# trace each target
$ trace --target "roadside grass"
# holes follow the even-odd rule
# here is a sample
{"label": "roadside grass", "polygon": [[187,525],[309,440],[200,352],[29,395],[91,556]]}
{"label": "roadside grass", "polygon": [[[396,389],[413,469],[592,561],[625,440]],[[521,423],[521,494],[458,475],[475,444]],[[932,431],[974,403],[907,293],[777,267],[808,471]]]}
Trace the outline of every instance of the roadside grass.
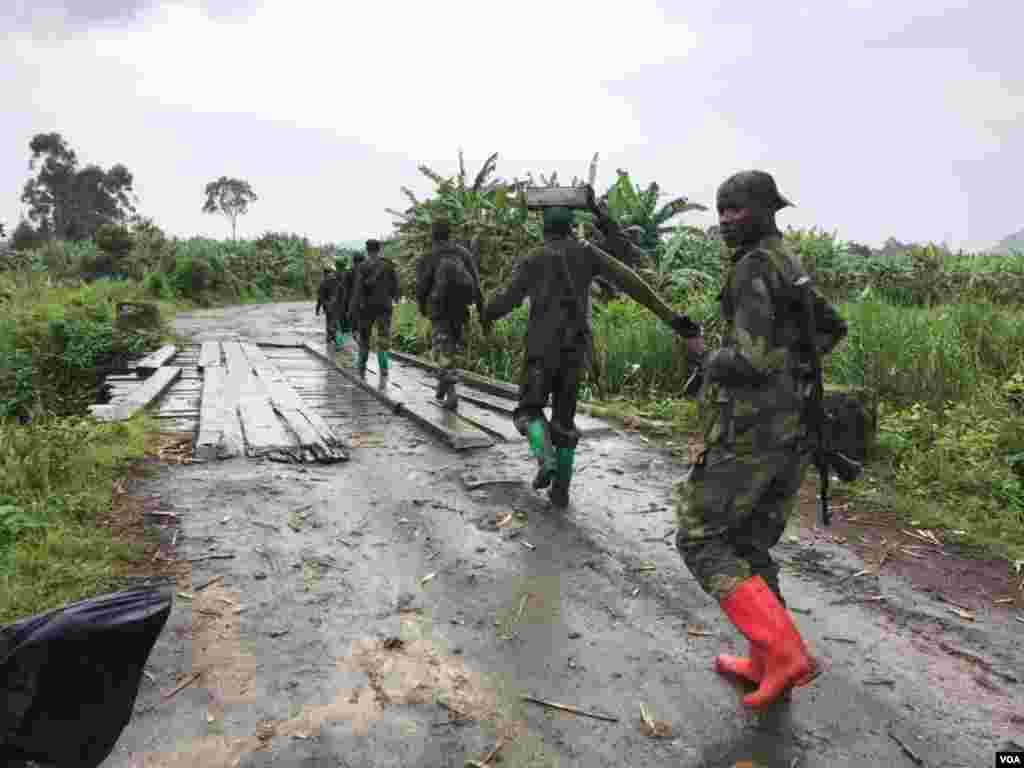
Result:
{"label": "roadside grass", "polygon": [[[965,551],[1024,560],[1024,316],[1017,307],[980,303],[948,304],[930,308],[901,306],[874,300],[843,303],[838,308],[850,325],[849,336],[826,361],[827,381],[868,388],[881,400],[876,453],[868,462],[862,480],[842,487],[860,508],[896,512],[904,524],[941,530]],[[581,408],[671,444],[670,448],[685,457],[690,436],[697,430],[697,405],[678,396],[687,371],[668,328],[633,302],[619,301],[594,314],[596,366],[581,388]],[[471,371],[509,382],[518,381],[528,308],[521,307],[497,324],[490,339],[483,337],[474,318],[467,327],[467,346],[460,365]],[[396,348],[423,355],[429,347],[429,324],[410,302],[397,308],[394,329]]]}
{"label": "roadside grass", "polygon": [[115,541],[109,531],[97,525],[97,518],[111,509],[114,482],[128,464],[143,457],[148,434],[156,428],[145,416],[120,423],[99,423],[88,417],[41,417],[24,426],[0,421],[0,624],[96,594],[111,583],[118,560],[130,560],[139,553],[131,547]]}

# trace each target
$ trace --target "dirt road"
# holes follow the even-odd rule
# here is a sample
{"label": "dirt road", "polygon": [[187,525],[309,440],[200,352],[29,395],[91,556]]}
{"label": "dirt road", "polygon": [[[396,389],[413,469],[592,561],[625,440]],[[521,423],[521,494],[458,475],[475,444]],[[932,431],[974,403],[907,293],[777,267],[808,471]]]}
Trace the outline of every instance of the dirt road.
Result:
{"label": "dirt road", "polygon": [[[507,766],[758,766],[989,766],[1000,743],[1024,733],[1020,613],[998,606],[976,608],[974,622],[954,614],[940,594],[924,595],[902,579],[867,574],[859,557],[796,520],[779,548],[783,589],[806,640],[829,664],[819,681],[763,716],[746,714],[740,702],[742,691],[713,672],[714,655],[746,644],[692,579],[673,547],[670,489],[685,469],[652,443],[623,432],[581,443],[572,507],[557,514],[529,486],[532,469],[520,444],[455,453],[357,387],[333,382],[323,415],[351,448],[351,461],[330,466],[300,466],[243,459],[161,469],[131,490],[178,516],[177,558],[197,559],[182,579],[172,617],[152,656],[131,723],[105,765],[114,768],[258,766],[464,766],[471,760]],[[310,303],[234,308],[181,317],[176,327],[196,340],[318,338],[323,335]],[[570,705],[617,721],[572,714],[521,699],[523,695]],[[641,706],[669,729],[652,736],[641,725]],[[473,487],[472,474],[521,480]]]}

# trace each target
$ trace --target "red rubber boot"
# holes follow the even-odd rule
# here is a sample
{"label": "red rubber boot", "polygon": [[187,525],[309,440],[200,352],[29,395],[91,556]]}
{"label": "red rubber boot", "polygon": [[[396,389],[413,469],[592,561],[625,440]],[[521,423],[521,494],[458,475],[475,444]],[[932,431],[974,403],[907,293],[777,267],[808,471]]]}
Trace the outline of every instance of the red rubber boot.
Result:
{"label": "red rubber boot", "polygon": [[764,673],[764,662],[757,648],[751,644],[749,657],[745,657],[723,654],[717,656],[715,661],[716,669],[720,674],[729,674],[741,677],[753,683],[760,683]]}
{"label": "red rubber boot", "polygon": [[798,683],[807,683],[816,666],[807,652],[805,645],[788,613],[761,577],[755,576],[743,582],[721,602],[722,610],[757,651],[765,668],[757,691],[744,697],[743,703],[750,708],[762,708],[772,703]]}

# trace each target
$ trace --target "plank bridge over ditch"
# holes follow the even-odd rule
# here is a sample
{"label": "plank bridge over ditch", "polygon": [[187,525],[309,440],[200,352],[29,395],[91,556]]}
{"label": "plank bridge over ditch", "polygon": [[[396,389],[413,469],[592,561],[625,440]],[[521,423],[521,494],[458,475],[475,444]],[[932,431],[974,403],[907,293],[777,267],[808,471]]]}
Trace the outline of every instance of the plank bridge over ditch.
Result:
{"label": "plank bridge over ditch", "polygon": [[[515,386],[462,371],[458,412],[448,412],[434,399],[435,369],[431,362],[409,355],[394,352],[388,378],[382,383],[372,355],[364,379],[355,375],[349,351],[336,354],[317,343],[289,345],[223,340],[161,349],[105,380],[106,403],[91,407],[97,419],[122,420],[145,408],[150,410],[161,425],[161,431],[192,435],[194,461],[248,457],[293,462],[335,463],[347,460],[357,404],[371,398],[407,417],[457,451],[525,440],[511,423],[517,395]],[[608,423],[579,414],[576,424],[585,438],[612,432]]]}

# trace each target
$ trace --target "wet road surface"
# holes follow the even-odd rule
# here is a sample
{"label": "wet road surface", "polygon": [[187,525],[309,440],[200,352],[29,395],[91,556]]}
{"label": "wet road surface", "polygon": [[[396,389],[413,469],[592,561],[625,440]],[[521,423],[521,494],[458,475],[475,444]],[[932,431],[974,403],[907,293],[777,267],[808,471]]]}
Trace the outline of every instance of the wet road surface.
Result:
{"label": "wet road surface", "polygon": [[[785,766],[971,766],[992,764],[998,744],[1023,733],[1021,623],[994,611],[967,624],[939,601],[886,576],[856,576],[864,564],[846,550],[795,527],[778,547],[784,592],[807,642],[828,664],[825,675],[764,715],[744,712],[741,688],[713,672],[714,655],[746,644],[690,576],[672,546],[671,487],[684,470],[670,455],[630,435],[617,434],[581,442],[571,508],[557,513],[528,485],[533,473],[521,444],[455,453],[325,367],[319,411],[351,448],[351,461],[331,467],[237,460],[163,469],[133,489],[179,515],[178,558],[196,560],[180,585],[173,614],[152,655],[132,720],[105,766],[115,768],[262,766],[463,766],[501,747],[488,765],[525,766]],[[194,339],[307,340],[323,334],[311,303],[232,308],[182,317],[176,327]],[[524,694],[618,719],[610,722],[525,702]],[[641,729],[641,706],[671,731],[653,738]],[[467,489],[464,474],[520,480]]]}

